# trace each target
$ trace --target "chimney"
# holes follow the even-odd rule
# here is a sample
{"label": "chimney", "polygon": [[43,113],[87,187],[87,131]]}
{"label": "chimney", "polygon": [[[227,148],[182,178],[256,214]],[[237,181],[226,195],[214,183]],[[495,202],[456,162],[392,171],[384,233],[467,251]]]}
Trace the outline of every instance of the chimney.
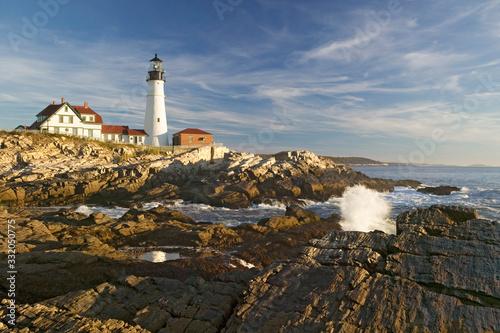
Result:
{"label": "chimney", "polygon": [[56,101],[53,101],[53,105],[56,105]]}
{"label": "chimney", "polygon": [[84,102],[84,107],[87,108],[88,108],[88,102]]}
{"label": "chimney", "polygon": [[62,97],[62,104],[65,103],[65,99],[66,98]]}

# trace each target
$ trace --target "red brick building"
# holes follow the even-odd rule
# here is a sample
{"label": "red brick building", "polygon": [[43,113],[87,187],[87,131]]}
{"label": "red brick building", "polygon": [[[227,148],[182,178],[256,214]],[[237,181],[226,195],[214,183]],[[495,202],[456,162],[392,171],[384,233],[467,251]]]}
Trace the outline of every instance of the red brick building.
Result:
{"label": "red brick building", "polygon": [[177,133],[173,134],[173,145],[180,145],[182,146],[212,144],[213,140],[213,135],[200,129],[189,128],[184,130]]}

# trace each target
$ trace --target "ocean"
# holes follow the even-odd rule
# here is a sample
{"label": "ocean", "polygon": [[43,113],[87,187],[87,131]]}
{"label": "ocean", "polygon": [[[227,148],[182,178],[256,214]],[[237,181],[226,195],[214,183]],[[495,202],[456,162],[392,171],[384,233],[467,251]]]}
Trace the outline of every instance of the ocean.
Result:
{"label": "ocean", "polygon": [[445,185],[458,187],[462,191],[453,193],[448,196],[439,196],[422,194],[414,190],[403,188],[397,188],[393,193],[389,193],[385,196],[393,208],[393,216],[402,211],[422,207],[428,207],[434,204],[459,205],[476,209],[480,217],[500,221],[500,167],[459,167],[437,166],[389,166],[387,167],[354,167],[354,169],[372,177],[397,179],[410,179],[419,181],[428,186],[438,186]]}
{"label": "ocean", "polygon": [[[322,203],[307,201],[305,208],[314,211],[321,217],[329,217],[333,212],[355,220],[349,225],[344,221],[343,228],[347,230],[369,231],[377,229],[392,233],[395,229],[395,219],[399,213],[419,207],[428,207],[435,204],[456,205],[477,209],[480,218],[500,221],[500,167],[456,167],[426,166],[418,167],[396,166],[369,166],[352,168],[371,177],[396,179],[410,179],[419,181],[428,186],[450,185],[460,188],[461,192],[455,192],[447,196],[440,196],[425,194],[403,187],[396,187],[394,192],[386,193],[376,193],[372,191],[353,191],[349,197],[343,198],[334,198]],[[235,226],[244,223],[256,223],[263,218],[283,215],[286,209],[285,205],[277,202],[271,205],[260,204],[244,209],[231,209],[191,203],[178,200],[171,203],[172,207],[199,222],[223,223],[227,226]],[[89,214],[95,211],[100,211],[113,217],[118,218],[126,212],[126,208],[109,208],[86,206],[79,206],[78,211]],[[144,204],[143,209],[153,208],[161,203],[153,202]]]}

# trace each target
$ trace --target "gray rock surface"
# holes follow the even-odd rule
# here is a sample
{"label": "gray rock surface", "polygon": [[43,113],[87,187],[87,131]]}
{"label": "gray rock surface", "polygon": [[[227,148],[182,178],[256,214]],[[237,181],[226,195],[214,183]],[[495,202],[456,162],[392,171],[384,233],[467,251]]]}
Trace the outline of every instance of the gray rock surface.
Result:
{"label": "gray rock surface", "polygon": [[[223,332],[464,332],[495,332],[500,330],[500,229],[498,222],[476,219],[478,212],[458,207],[434,206],[429,209],[403,213],[398,218],[398,235],[388,235],[381,232],[333,232],[322,239],[311,241],[300,259],[294,262],[278,262],[261,271],[250,283],[244,295],[243,302],[238,306]],[[438,228],[443,232],[429,234],[426,227]]]}
{"label": "gray rock surface", "polygon": [[449,195],[454,192],[460,192],[461,189],[457,187],[451,186],[439,186],[435,187],[422,187],[417,189],[418,192],[429,194],[440,195]]}
{"label": "gray rock surface", "polygon": [[[104,282],[92,288],[76,291],[40,302],[19,305],[19,321],[13,332],[62,332],[75,331],[134,332],[429,332],[498,332],[500,328],[500,229],[499,222],[477,219],[477,211],[467,208],[437,205],[430,208],[401,213],[397,219],[398,231],[395,236],[379,232],[332,231],[323,238],[311,240],[297,259],[277,261],[261,270],[225,272],[207,280],[194,275],[183,281],[170,278],[127,276],[114,283]],[[45,261],[38,265],[57,265],[66,255],[80,265],[89,265],[94,257],[63,252],[46,252]],[[275,232],[269,227],[248,225],[235,229],[245,239],[245,232],[253,230],[263,233]],[[306,222],[310,214],[292,206],[288,214],[301,216],[302,228],[319,222]],[[26,232],[26,241],[37,242],[37,237],[33,238]],[[85,238],[84,242],[93,243],[93,239]],[[6,328],[5,323],[0,323],[0,328]]]}
{"label": "gray rock surface", "polygon": [[[210,281],[195,276],[183,282],[171,279],[128,276],[119,283],[115,284],[104,283],[94,288],[75,292],[32,305],[27,304],[19,306],[17,325],[11,332],[137,332],[145,333],[150,332],[218,332],[223,328],[248,281],[256,274],[255,270],[221,274]],[[5,324],[0,324],[0,328],[6,329]]]}

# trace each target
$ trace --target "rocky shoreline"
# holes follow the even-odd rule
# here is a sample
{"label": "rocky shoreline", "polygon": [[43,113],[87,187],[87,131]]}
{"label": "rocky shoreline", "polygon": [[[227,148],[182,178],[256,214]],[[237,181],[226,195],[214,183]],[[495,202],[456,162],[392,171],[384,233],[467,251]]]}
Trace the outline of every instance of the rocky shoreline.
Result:
{"label": "rocky shoreline", "polygon": [[[109,145],[55,136],[1,134],[0,139],[0,235],[0,261],[7,263],[7,220],[16,220],[17,322],[14,328],[6,326],[8,280],[0,281],[0,298],[2,302],[0,328],[18,332],[345,332],[500,332],[500,228],[498,222],[479,219],[476,211],[460,207],[439,205],[400,214],[397,219],[397,233],[342,231],[337,213],[325,219],[301,207],[304,200],[324,201],[333,196],[341,196],[347,187],[358,184],[380,191],[392,191],[395,186],[420,187],[420,182],[372,179],[347,167],[305,151],[285,152],[269,156],[230,152],[224,147],[200,149],[172,154],[142,151],[134,147]],[[142,203],[177,199],[230,208],[242,208],[271,200],[286,203],[287,209],[283,216],[270,216],[255,223],[246,223],[233,227],[196,221],[164,204],[148,210],[142,208]],[[86,202],[109,206],[117,205],[130,208],[121,218],[113,218],[100,212],[87,216],[69,208],[37,209],[58,205],[78,204]],[[139,253],[168,249],[190,253],[162,262],[141,261]],[[448,186],[428,189],[430,194],[441,195],[457,190]]]}
{"label": "rocky shoreline", "polygon": [[[500,326],[500,228],[498,222],[478,219],[476,210],[438,205],[399,214],[397,221],[397,235],[390,235],[377,231],[368,233],[340,231],[337,216],[326,222],[297,206],[291,207],[284,216],[263,220],[258,224],[227,228],[222,225],[201,224],[163,206],[147,212],[133,209],[118,221],[98,213],[88,217],[66,210],[34,216],[24,209],[10,208],[1,210],[2,220],[15,217],[20,227],[17,259],[19,275],[18,322],[12,332],[58,332],[99,330],[106,332],[300,332],[411,331],[417,328],[435,332],[496,332]],[[155,247],[163,244],[191,245],[198,248],[218,249],[219,254],[155,263],[134,259],[118,249],[124,246]],[[240,259],[253,262],[255,269],[242,265]],[[6,298],[6,282],[2,280],[2,298]],[[5,306],[0,314],[4,318]]]}
{"label": "rocky shoreline", "polygon": [[336,164],[328,158],[322,158],[306,151],[284,152],[264,157],[252,154],[231,152],[225,147],[204,147],[193,151],[164,154],[150,154],[132,146],[118,146],[78,140],[62,136],[52,137],[39,134],[27,135],[2,134],[0,138],[0,204],[10,206],[53,206],[87,202],[111,206],[116,205],[133,207],[142,202],[159,201],[169,199],[181,199],[192,202],[231,208],[243,208],[272,199],[289,203],[299,203],[303,199],[324,201],[333,196],[341,196],[346,187],[358,184],[380,191],[393,191],[395,186],[417,186],[421,183],[413,181],[395,181],[383,179],[373,179],[344,165]]}

